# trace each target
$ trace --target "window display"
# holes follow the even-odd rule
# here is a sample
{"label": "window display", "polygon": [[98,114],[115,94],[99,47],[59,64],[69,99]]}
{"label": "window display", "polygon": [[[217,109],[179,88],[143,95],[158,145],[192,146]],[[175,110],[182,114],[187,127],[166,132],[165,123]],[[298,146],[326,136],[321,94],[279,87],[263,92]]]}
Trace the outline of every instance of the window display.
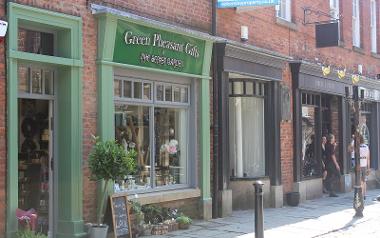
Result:
{"label": "window display", "polygon": [[49,188],[50,178],[50,167],[49,152],[50,134],[48,118],[49,102],[46,100],[19,99],[19,106],[20,116],[19,123],[20,127],[19,142],[18,167],[18,187],[19,189],[18,204],[19,209],[26,211],[30,209],[34,210],[37,217],[37,221],[36,228],[38,232],[47,233],[49,222],[49,205],[51,193]]}
{"label": "window display", "polygon": [[[188,167],[188,115],[189,101],[188,97],[189,86],[164,83],[155,83],[144,80],[122,79],[115,79],[114,89],[115,95],[115,136],[118,143],[122,144],[126,150],[132,149],[136,151],[136,160],[138,167],[136,174],[127,174],[115,186],[115,190],[119,191],[142,190],[158,187],[169,186],[188,183],[187,173]],[[142,105],[136,102],[136,99],[141,100]],[[153,97],[152,87],[155,88]]]}
{"label": "window display", "polygon": [[308,177],[318,175],[320,170],[320,164],[318,159],[316,156],[316,150],[318,149],[316,143],[316,108],[308,106],[302,106],[302,169],[303,167],[302,174],[304,177]]}

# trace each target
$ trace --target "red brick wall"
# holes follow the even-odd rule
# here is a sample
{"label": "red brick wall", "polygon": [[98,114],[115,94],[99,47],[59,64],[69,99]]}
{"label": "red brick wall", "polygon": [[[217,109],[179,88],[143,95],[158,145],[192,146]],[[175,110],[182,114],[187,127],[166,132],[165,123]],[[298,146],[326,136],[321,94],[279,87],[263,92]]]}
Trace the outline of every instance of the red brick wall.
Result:
{"label": "red brick wall", "polygon": [[144,1],[136,0],[103,0],[105,1],[97,0],[91,0],[88,2],[99,3],[120,9],[140,15],[166,22],[179,24],[187,27],[209,32],[211,29],[211,0],[159,0],[161,1],[153,0],[148,0]]}
{"label": "red brick wall", "polygon": [[[293,146],[294,142],[293,131],[293,120],[289,121],[283,121],[281,124],[280,138],[281,148],[281,155],[280,153],[281,161],[282,183],[283,185],[284,193],[292,191],[293,179]],[[289,64],[285,64],[283,72],[283,84],[287,86],[290,90],[292,88],[291,75]],[[290,105],[293,105],[293,98],[291,93],[290,98]],[[292,106],[291,107],[291,111],[293,111]]]}

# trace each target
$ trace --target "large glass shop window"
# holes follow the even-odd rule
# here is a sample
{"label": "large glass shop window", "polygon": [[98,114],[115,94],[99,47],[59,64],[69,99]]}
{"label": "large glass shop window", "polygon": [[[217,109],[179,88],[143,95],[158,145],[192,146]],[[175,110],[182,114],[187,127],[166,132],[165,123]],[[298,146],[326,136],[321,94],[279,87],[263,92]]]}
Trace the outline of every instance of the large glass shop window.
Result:
{"label": "large glass shop window", "polygon": [[265,176],[265,137],[264,114],[264,84],[262,83],[247,81],[234,81],[230,83],[229,116],[230,152],[231,164],[232,171],[231,172],[233,177],[256,177]]}
{"label": "large glass shop window", "polygon": [[316,135],[318,107],[320,103],[320,97],[317,95],[303,93],[301,94],[302,106],[302,116],[301,153],[302,151],[301,158],[301,175],[305,178],[310,177],[317,176],[321,174],[321,165],[322,158],[317,158],[317,150],[320,150],[322,146],[317,145]]}
{"label": "large glass shop window", "polygon": [[138,190],[169,186],[188,183],[188,178],[187,174],[188,166],[188,130],[189,86],[163,83],[155,83],[147,81],[122,80],[116,79],[114,83],[115,109],[115,136],[117,141],[124,146],[125,150],[136,150],[136,157],[137,171],[133,174],[128,174],[114,187],[118,190]]}

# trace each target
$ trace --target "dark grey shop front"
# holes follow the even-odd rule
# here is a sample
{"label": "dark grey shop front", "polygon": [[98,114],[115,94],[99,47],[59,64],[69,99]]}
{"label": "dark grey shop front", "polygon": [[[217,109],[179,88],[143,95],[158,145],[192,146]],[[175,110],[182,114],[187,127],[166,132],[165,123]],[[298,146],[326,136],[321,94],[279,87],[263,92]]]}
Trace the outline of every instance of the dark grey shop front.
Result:
{"label": "dark grey shop front", "polygon": [[[281,166],[280,159],[280,124],[281,118],[280,101],[281,89],[280,82],[282,78],[282,68],[288,58],[277,54],[250,46],[245,46],[239,43],[223,42],[215,44],[214,49],[216,60],[214,66],[214,99],[213,146],[214,150],[213,163],[213,196],[214,200],[213,217],[219,217],[228,215],[232,209],[244,209],[253,208],[253,192],[252,181],[259,179],[263,180],[266,186],[264,186],[266,199],[265,206],[282,206]],[[271,196],[281,197],[280,201],[272,202]]]}
{"label": "dark grey shop front", "polygon": [[[338,146],[337,156],[341,167],[341,172],[343,176],[341,191],[349,191],[352,185],[350,172],[352,168],[351,154],[346,151],[351,142],[351,137],[353,133],[353,111],[346,96],[346,90],[352,95],[352,84],[351,75],[346,75],[343,79],[339,79],[336,72],[332,70],[330,74],[325,76],[322,73],[321,66],[305,62],[298,62],[296,63],[291,63],[291,67],[293,83],[293,90],[294,141],[294,149],[295,153],[294,162],[294,181],[297,183],[305,183],[305,189],[307,194],[313,194],[314,197],[322,194],[321,188],[310,187],[310,180],[317,180],[321,178],[321,143],[322,137],[332,134],[337,138]],[[361,121],[359,126],[363,128],[363,131],[368,131],[368,143],[370,147],[372,158],[376,158],[371,161],[371,166],[374,170],[378,169],[379,137],[379,116],[380,82],[373,79],[369,79],[362,77],[358,84],[360,89],[364,91],[364,98],[361,104],[361,108],[360,115]],[[304,196],[307,199],[312,198]]]}

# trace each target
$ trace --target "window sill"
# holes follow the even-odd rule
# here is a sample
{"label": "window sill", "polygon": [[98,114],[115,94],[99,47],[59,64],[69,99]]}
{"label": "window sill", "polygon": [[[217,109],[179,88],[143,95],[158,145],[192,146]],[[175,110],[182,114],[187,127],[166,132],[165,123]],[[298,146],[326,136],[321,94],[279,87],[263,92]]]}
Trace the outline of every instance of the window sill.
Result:
{"label": "window sill", "polygon": [[230,177],[230,181],[250,181],[263,180],[267,180],[270,178],[267,176],[264,176],[260,177]]}
{"label": "window sill", "polygon": [[[200,189],[196,188],[188,188],[186,189],[181,189],[166,191],[162,191],[139,194],[137,199],[140,204],[144,205],[146,204],[161,203],[179,200],[192,198],[196,198],[201,196],[201,192]],[[131,199],[135,198],[135,194],[129,194],[127,199]]]}
{"label": "window sill", "polygon": [[364,49],[359,47],[353,46],[352,49],[353,51],[361,54],[365,55]]}
{"label": "window sill", "polygon": [[376,53],[373,53],[372,51],[371,56],[375,58],[380,59],[380,54]]}
{"label": "window sill", "polygon": [[276,24],[290,29],[294,31],[298,31],[297,25],[294,23],[278,17],[276,17]]}

